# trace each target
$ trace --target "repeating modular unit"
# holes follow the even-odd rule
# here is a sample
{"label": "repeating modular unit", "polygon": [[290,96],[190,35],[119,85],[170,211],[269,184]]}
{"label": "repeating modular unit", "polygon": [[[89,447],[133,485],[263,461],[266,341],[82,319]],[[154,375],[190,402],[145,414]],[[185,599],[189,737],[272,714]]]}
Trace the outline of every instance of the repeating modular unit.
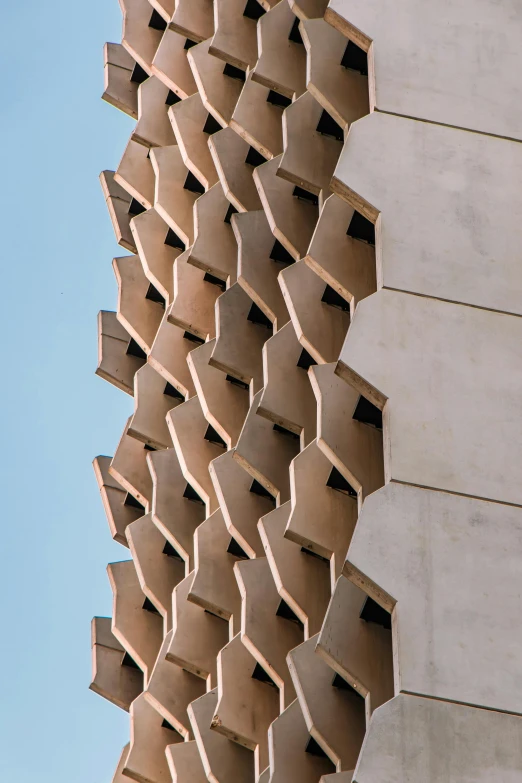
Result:
{"label": "repeating modular unit", "polygon": [[522,10],[517,0],[122,0],[123,43],[105,45],[105,99],[137,120],[117,169],[100,177],[117,240],[130,253],[112,261],[119,291],[117,311],[99,313],[99,375],[134,397],[134,407],[113,457],[97,457],[95,469],[112,537],[128,550],[128,558],[108,566],[114,596],[113,617],[93,619],[93,690],[130,713],[130,742],[122,752],[112,783],[440,783],[521,783],[522,774]]}

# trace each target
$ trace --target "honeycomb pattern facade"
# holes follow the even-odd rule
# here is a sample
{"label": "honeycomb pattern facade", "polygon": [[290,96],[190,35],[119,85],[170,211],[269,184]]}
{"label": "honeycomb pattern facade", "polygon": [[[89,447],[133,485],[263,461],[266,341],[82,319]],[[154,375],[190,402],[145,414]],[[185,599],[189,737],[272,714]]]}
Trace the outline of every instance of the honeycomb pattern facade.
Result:
{"label": "honeycomb pattern facade", "polygon": [[105,100],[137,120],[118,167],[100,177],[117,242],[129,253],[112,261],[118,288],[117,311],[98,314],[99,375],[135,399],[114,457],[100,456],[93,462],[111,534],[129,552],[107,568],[114,599],[112,618],[93,618],[93,690],[130,713],[130,739],[118,763],[112,783],[421,783],[520,782],[522,778],[522,636],[519,619],[522,578],[522,349],[522,105],[520,88],[522,17],[510,0],[430,4],[412,0],[122,0],[123,42],[105,44]]}

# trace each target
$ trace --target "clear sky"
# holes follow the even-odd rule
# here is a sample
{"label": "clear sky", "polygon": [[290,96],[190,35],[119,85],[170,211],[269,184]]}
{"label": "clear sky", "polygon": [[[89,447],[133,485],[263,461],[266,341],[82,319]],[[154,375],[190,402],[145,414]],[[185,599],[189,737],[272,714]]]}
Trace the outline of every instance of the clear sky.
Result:
{"label": "clear sky", "polygon": [[97,454],[112,455],[133,400],[94,375],[97,358],[97,311],[116,308],[117,291],[111,265],[112,256],[127,254],[117,246],[97,178],[100,170],[116,168],[131,130],[132,120],[100,100],[103,89],[103,43],[121,40],[121,14],[117,0],[90,0],[86,3],[63,0],[0,0],[0,150],[0,217],[2,380],[0,387],[2,519],[0,529],[0,783],[109,783],[128,735],[128,715],[88,690],[90,679],[90,617],[111,614],[112,595],[106,574],[106,562],[127,559],[127,550],[111,540],[91,464]]}

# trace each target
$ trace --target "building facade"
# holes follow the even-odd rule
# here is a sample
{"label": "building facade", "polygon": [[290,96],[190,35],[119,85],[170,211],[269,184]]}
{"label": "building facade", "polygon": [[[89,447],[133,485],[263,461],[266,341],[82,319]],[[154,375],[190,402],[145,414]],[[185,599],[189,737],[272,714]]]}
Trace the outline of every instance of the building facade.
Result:
{"label": "building facade", "polygon": [[102,186],[118,243],[129,253],[112,261],[118,286],[117,311],[98,314],[99,375],[134,398],[134,409],[112,457],[99,456],[94,464],[111,535],[127,550],[107,568],[114,596],[113,617],[93,619],[93,690],[129,713],[129,743],[122,751],[112,783],[435,783],[522,782],[522,7],[517,0],[214,0],[122,0],[123,42],[105,44],[105,99],[137,121],[117,169],[101,173]]}

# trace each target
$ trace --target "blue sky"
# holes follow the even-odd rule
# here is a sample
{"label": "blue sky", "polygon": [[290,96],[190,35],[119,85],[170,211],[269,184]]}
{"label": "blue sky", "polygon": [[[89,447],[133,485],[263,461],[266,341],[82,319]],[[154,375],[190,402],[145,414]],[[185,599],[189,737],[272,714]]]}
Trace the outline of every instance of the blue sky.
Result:
{"label": "blue sky", "polygon": [[116,309],[116,287],[111,266],[112,257],[126,253],[116,245],[97,177],[103,168],[116,168],[132,126],[132,120],[100,100],[103,89],[103,43],[121,40],[121,16],[117,0],[91,0],[88,4],[60,0],[12,2],[1,0],[0,190],[2,381],[0,386],[2,425],[0,482],[3,510],[0,537],[0,669],[2,673],[0,700],[0,782],[18,783],[109,783],[128,732],[127,714],[90,692],[90,621],[93,614],[110,615],[112,597],[105,570],[106,562],[125,559],[127,550],[111,541],[91,465],[96,454],[112,454],[131,407],[131,398],[95,376],[97,353],[96,317],[99,309]]}

